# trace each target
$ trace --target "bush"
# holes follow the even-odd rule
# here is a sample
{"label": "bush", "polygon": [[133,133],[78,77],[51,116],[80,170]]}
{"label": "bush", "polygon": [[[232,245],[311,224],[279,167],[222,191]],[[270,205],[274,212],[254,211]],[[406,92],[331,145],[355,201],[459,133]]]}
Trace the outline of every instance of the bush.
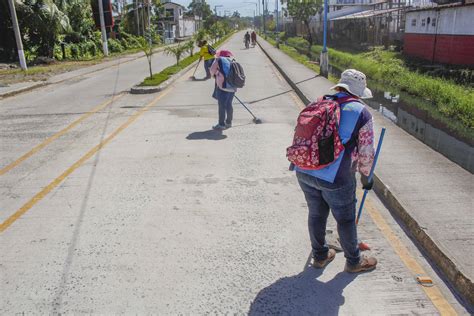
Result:
{"label": "bush", "polygon": [[118,40],[114,39],[108,39],[108,47],[111,53],[119,53],[123,51],[123,48],[121,44]]}
{"label": "bush", "polygon": [[75,44],[71,44],[69,45],[71,56],[74,59],[78,59],[80,55],[80,51],[79,47]]}
{"label": "bush", "polygon": [[309,46],[309,42],[306,40],[300,37],[291,37],[286,40],[287,44],[288,45],[298,50],[298,52],[302,53],[303,54],[308,54]]}

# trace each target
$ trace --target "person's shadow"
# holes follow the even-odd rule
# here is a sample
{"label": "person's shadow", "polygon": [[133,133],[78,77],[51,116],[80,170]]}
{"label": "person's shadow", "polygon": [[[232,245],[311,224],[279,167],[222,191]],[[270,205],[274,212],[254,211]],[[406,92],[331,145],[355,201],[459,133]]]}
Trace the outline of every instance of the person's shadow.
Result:
{"label": "person's shadow", "polygon": [[316,279],[322,275],[323,269],[315,269],[307,265],[304,271],[295,276],[282,278],[271,285],[261,290],[252,303],[248,314],[251,316],[264,315],[339,315],[339,307],[345,303],[345,299],[342,293],[345,287],[355,279],[357,275],[344,272],[340,272],[331,280],[327,282],[322,282]]}
{"label": "person's shadow", "polygon": [[222,134],[222,130],[208,130],[206,131],[194,132],[189,134],[186,138],[186,139],[191,140],[201,140],[205,139],[210,140],[222,140],[226,138],[227,138],[227,136]]}

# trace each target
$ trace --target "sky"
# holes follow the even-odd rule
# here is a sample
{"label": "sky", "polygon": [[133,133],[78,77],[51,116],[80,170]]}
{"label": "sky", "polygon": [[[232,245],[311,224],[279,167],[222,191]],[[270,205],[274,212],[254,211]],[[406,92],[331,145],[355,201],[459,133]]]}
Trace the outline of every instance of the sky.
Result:
{"label": "sky", "polygon": [[[215,5],[222,5],[223,7],[217,8],[219,14],[223,15],[225,10],[232,12],[237,11],[243,16],[253,16],[255,9],[255,4],[245,3],[246,2],[251,2],[255,3],[259,2],[260,6],[260,11],[262,6],[261,1],[263,0],[205,0],[210,6],[213,11]],[[276,1],[281,1],[279,0],[268,0],[268,10],[271,12],[275,10],[275,5]],[[172,0],[172,2],[178,3],[183,5],[187,7],[191,0]]]}

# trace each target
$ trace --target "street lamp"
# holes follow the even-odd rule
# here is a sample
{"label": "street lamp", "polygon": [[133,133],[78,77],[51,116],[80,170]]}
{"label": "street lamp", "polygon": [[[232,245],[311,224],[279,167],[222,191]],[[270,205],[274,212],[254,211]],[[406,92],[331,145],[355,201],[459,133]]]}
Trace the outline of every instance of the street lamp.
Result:
{"label": "street lamp", "polygon": [[320,74],[326,78],[328,78],[329,66],[328,54],[327,47],[327,22],[328,4],[328,0],[324,0],[324,10],[323,31],[323,48],[320,57]]}

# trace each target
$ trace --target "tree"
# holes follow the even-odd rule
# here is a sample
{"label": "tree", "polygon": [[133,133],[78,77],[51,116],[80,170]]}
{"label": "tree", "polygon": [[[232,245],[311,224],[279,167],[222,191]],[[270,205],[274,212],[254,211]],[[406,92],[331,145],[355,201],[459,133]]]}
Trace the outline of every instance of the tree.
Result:
{"label": "tree", "polygon": [[176,60],[176,65],[179,65],[179,61],[181,60],[181,56],[186,52],[187,48],[184,44],[183,46],[180,42],[180,44],[173,46],[169,46],[165,47],[164,51],[167,55],[171,55],[175,56]]}
{"label": "tree", "polygon": [[303,22],[307,28],[308,32],[309,45],[311,46],[313,43],[313,39],[311,31],[310,24],[311,18],[319,12],[322,7],[322,0],[286,0],[288,12],[292,17],[298,20]]}
{"label": "tree", "polygon": [[190,56],[193,56],[194,54],[195,42],[194,40],[191,40],[187,41],[184,45]]}
{"label": "tree", "polygon": [[190,4],[188,5],[188,9],[191,11],[194,16],[197,16],[202,17],[203,20],[207,20],[212,14],[212,11],[210,7],[206,2],[206,0],[192,0]]}
{"label": "tree", "polygon": [[54,47],[60,35],[71,31],[69,20],[66,14],[60,10],[52,0],[26,0],[22,2],[17,1],[17,11],[20,22],[20,26],[24,35],[25,43],[25,47],[31,48],[35,47],[38,56],[54,57]]}
{"label": "tree", "polygon": [[92,16],[92,12],[91,7],[89,1],[81,0],[71,0],[66,4],[65,10],[69,19],[71,30],[66,36],[65,41],[69,42],[78,43],[88,39],[92,38],[95,28],[95,24]]}
{"label": "tree", "polygon": [[148,64],[149,66],[150,78],[153,78],[152,66],[153,46],[149,41],[142,37],[139,37],[137,40],[140,48],[145,54],[147,58]]}

